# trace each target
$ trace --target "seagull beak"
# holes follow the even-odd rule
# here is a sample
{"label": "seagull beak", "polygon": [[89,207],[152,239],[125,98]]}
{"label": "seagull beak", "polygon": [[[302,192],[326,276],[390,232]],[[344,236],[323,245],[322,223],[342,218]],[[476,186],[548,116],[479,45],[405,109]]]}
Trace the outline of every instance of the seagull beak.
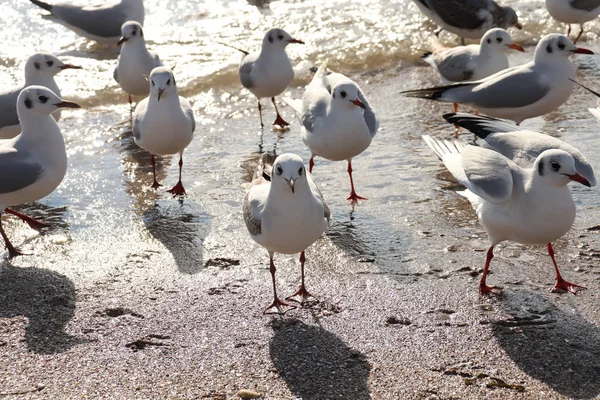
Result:
{"label": "seagull beak", "polygon": [[158,96],[157,100],[160,101],[160,100],[162,93],[166,90],[163,88],[161,89],[159,89],[158,92]]}
{"label": "seagull beak", "polygon": [[295,182],[294,178],[290,178],[287,182],[291,189],[293,194],[295,192],[294,185],[295,187]]}
{"label": "seagull beak", "polygon": [[62,108],[81,108],[81,106],[73,102],[66,101],[62,101],[58,103],[53,104],[56,106]]}
{"label": "seagull beak", "polygon": [[572,175],[566,174],[565,174],[569,179],[580,183],[588,187],[592,187],[591,186],[588,180],[581,175],[577,173]]}
{"label": "seagull beak", "polygon": [[520,30],[522,29],[522,25],[520,23],[516,23],[514,26],[518,29]]}
{"label": "seagull beak", "polygon": [[365,107],[364,103],[357,98],[358,99],[351,100],[349,101],[359,107],[363,108],[364,110],[365,108]]}
{"label": "seagull beak", "polygon": [[577,48],[574,50],[572,50],[572,53],[579,54],[595,54],[594,52],[588,49],[582,48]]}
{"label": "seagull beak", "polygon": [[128,40],[128,38],[122,37],[121,37],[117,44],[117,46],[121,46],[122,44]]}
{"label": "seagull beak", "polygon": [[78,66],[71,64],[62,64],[64,65],[57,67],[62,70],[69,69],[84,69],[80,66]]}
{"label": "seagull beak", "polygon": [[291,38],[288,42],[290,43],[305,44],[303,41],[293,38]]}
{"label": "seagull beak", "polygon": [[523,52],[525,51],[521,45],[514,43],[506,46],[517,51]]}

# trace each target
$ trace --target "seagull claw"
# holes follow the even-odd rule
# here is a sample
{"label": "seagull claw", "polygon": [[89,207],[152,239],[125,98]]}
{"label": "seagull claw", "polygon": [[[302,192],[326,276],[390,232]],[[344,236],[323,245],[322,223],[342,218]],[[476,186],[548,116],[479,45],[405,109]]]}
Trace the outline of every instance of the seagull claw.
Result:
{"label": "seagull claw", "polygon": [[[297,308],[296,306],[286,303],[280,300],[279,298],[275,297],[275,298],[272,304],[266,308],[263,312],[263,314],[275,314],[284,315],[289,311],[294,309]],[[273,309],[273,308],[277,309],[277,312],[269,312],[269,310]],[[284,307],[289,307],[285,310]]]}
{"label": "seagull claw", "polygon": [[[310,292],[307,291],[305,287],[301,285],[299,289],[296,292],[289,296],[284,299],[287,300],[297,302],[302,306],[305,304],[315,304],[319,303],[319,300],[313,296]],[[296,297],[299,296],[302,298],[300,300],[293,298]],[[312,300],[308,299],[312,298]]]}
{"label": "seagull claw", "polygon": [[575,294],[580,290],[587,289],[583,286],[582,286],[565,281],[562,277],[556,279],[556,283],[555,285],[551,290],[551,292],[555,293],[560,292],[569,292],[573,294]]}

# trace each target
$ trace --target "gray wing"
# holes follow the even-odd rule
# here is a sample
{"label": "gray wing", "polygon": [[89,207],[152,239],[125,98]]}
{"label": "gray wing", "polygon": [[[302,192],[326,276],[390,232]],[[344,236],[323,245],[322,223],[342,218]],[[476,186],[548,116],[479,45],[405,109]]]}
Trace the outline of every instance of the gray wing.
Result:
{"label": "gray wing", "polygon": [[428,7],[436,13],[446,24],[462,29],[478,29],[486,20],[481,14],[481,10],[488,10],[491,5],[491,1],[487,0],[427,0]]}
{"label": "gray wing", "polygon": [[450,81],[459,82],[468,81],[472,79],[474,74],[473,63],[473,55],[465,52],[455,52],[455,54],[449,54],[447,53],[433,56],[434,61],[440,74],[446,79]]}
{"label": "gray wing", "polygon": [[376,135],[379,127],[379,120],[374,110],[371,106],[363,92],[359,88],[358,96],[359,100],[365,105],[364,114],[365,122],[368,128],[372,138]]}
{"label": "gray wing", "polygon": [[324,217],[328,222],[329,223],[330,222],[331,214],[330,210],[320,189],[317,184],[316,184],[312,178],[312,174],[308,173],[307,172],[309,179],[309,184],[312,190],[311,190],[316,197],[320,200],[323,206],[324,213]]}
{"label": "gray wing", "polygon": [[114,70],[113,75],[114,80],[118,83],[119,83],[118,72],[118,63],[117,61],[117,65]]}
{"label": "gray wing", "polygon": [[128,16],[123,12],[123,8],[118,5],[105,8],[84,8],[68,4],[57,4],[52,6],[51,13],[66,23],[82,30],[96,36],[109,38],[110,37],[117,37],[121,35],[121,26],[128,20]]}
{"label": "gray wing", "polygon": [[253,87],[253,83],[251,75],[254,66],[257,58],[257,53],[250,53],[252,54],[245,55],[242,59],[239,66],[239,71],[238,69],[240,80],[243,86],[248,89]]}
{"label": "gray wing", "polygon": [[192,126],[192,133],[195,131],[196,127],[195,115],[188,100],[180,96],[180,104],[185,115],[191,120]]}
{"label": "gray wing", "polygon": [[570,3],[571,6],[576,9],[581,10],[587,11],[591,11],[599,7],[600,7],[600,0],[571,0]]}
{"label": "gray wing", "polygon": [[20,87],[16,87],[5,90],[7,91],[0,92],[0,128],[19,124],[16,106],[18,96],[23,87],[19,86]]}
{"label": "gray wing", "polygon": [[133,116],[132,131],[135,139],[139,140],[141,137],[140,124],[147,110],[148,98],[146,98],[139,102],[135,109]]}
{"label": "gray wing", "polygon": [[250,199],[252,187],[247,192],[244,198],[243,203],[243,214],[245,223],[249,232],[252,236],[256,236],[262,234],[261,219],[256,216],[252,209],[256,204]]}
{"label": "gray wing", "polygon": [[301,122],[305,129],[310,132],[314,132],[315,122],[320,118],[324,118],[326,115],[328,100],[322,97],[309,104],[303,111],[301,118]]}
{"label": "gray wing", "polygon": [[30,158],[29,153],[22,151],[18,151],[13,148],[5,148],[0,150],[0,171],[3,171],[0,175],[0,194],[13,192],[24,188],[34,183],[42,172],[42,166],[38,163]]}

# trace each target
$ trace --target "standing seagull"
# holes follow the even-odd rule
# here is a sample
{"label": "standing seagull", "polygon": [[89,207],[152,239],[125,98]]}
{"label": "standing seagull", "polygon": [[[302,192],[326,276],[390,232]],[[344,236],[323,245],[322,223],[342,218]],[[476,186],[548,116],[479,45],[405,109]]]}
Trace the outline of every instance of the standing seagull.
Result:
{"label": "standing seagull", "polygon": [[520,66],[509,68],[479,81],[468,83],[459,83],[447,86],[413,90],[402,92],[405,96],[422,98],[433,100],[465,104],[493,117],[509,119],[519,124],[526,119],[540,116],[555,110],[568,99],[574,87],[575,69],[568,57],[573,54],[594,54],[591,50],[576,47],[568,37],[558,34],[550,34],[541,39],[535,50],[534,61]]}
{"label": "standing seagull", "polygon": [[566,234],[574,222],[576,211],[575,203],[566,185],[572,180],[589,187],[590,183],[577,171],[573,157],[567,152],[557,149],[546,150],[539,155],[530,169],[521,168],[509,159],[494,151],[474,146],[465,146],[457,142],[442,142],[427,136],[422,136],[426,143],[437,154],[454,177],[468,189],[459,193],[469,200],[476,212],[490,239],[490,246],[479,287],[480,295],[492,293],[499,287],[487,286],[486,279],[495,245],[506,240],[532,245],[546,245],[553,262],[556,274],[556,283],[551,292],[564,291],[575,293],[580,286],[566,281],[562,278],[556,263],[551,243]]}
{"label": "standing seagull", "polygon": [[311,174],[306,172],[302,159],[298,155],[286,153],[278,156],[268,175],[268,166],[264,166],[264,155],[259,161],[259,169],[263,171],[262,175],[255,179],[246,194],[243,204],[243,211],[245,223],[252,238],[269,252],[274,298],[273,303],[264,310],[264,314],[273,307],[280,313],[285,313],[281,307],[294,307],[280,300],[277,294],[275,279],[274,253],[292,254],[300,253],[301,273],[301,285],[297,292],[287,298],[291,300],[296,296],[301,296],[301,304],[312,295],[305,289],[304,278],[305,249],[315,242],[327,228],[330,220],[330,211],[320,191],[314,182]]}
{"label": "standing seagull", "polygon": [[158,67],[153,69],[149,77],[150,94],[148,98],[143,99],[136,107],[133,118],[133,133],[135,143],[151,153],[154,180],[152,187],[156,189],[161,185],[156,181],[155,162],[155,155],[166,155],[179,153],[180,157],[179,164],[179,179],[177,184],[167,192],[176,195],[185,195],[186,193],[181,181],[182,168],[183,164],[182,157],[183,151],[191,142],[196,124],[193,111],[188,100],[178,95],[175,79],[171,70],[165,67]]}
{"label": "standing seagull", "polygon": [[489,0],[413,0],[421,12],[441,27],[440,31],[436,33],[436,35],[444,29],[461,37],[462,44],[464,44],[464,38],[475,39],[480,39],[489,29],[497,27],[505,29],[514,26],[521,30],[521,25],[518,21],[517,13],[510,7],[501,7],[495,1]]}
{"label": "standing seagull", "polygon": [[[81,108],[77,104],[63,100],[47,88],[40,86],[29,86],[21,91],[17,100],[17,110],[22,128],[22,132],[14,138],[0,142],[0,168],[3,172],[0,177],[0,217],[3,211],[11,212],[6,207],[36,201],[50,194],[63,180],[67,167],[67,159],[64,140],[59,127],[51,114],[59,108]],[[4,230],[0,219],[0,234],[4,240],[10,257],[17,256],[23,254],[11,244]]]}
{"label": "standing seagull", "polygon": [[154,68],[162,65],[158,55],[147,50],[142,27],[140,23],[133,21],[128,21],[122,25],[121,30],[122,36],[117,45],[122,45],[117,63],[113,76],[120,86],[129,96],[129,103],[132,103],[131,95],[140,96],[147,96],[149,92],[147,77]]}
{"label": "standing seagull", "polygon": [[240,63],[238,72],[242,85],[257,97],[261,128],[264,128],[260,98],[270,97],[277,113],[277,117],[273,125],[277,125],[283,128],[289,125],[279,114],[274,97],[279,95],[287,88],[294,78],[294,70],[285,49],[288,44],[293,43],[305,44],[304,42],[294,38],[282,29],[272,28],[267,31],[264,37],[261,50],[251,53],[239,49],[244,55]]}
{"label": "standing seagull", "polygon": [[580,31],[574,41],[575,44],[584,33],[583,24],[596,18],[600,15],[600,0],[546,0],[545,3],[547,9],[551,16],[558,21],[568,24],[568,29],[567,36],[569,36],[571,32],[571,24],[580,24]]}
{"label": "standing seagull", "polygon": [[[60,91],[53,77],[64,69],[81,69],[81,67],[63,62],[52,54],[40,52],[36,53],[29,57],[25,65],[25,84],[5,89],[0,91],[0,139],[5,139],[15,137],[21,130],[17,113],[17,98],[21,91],[27,86],[38,85],[46,87],[50,89],[60,97]],[[53,116],[57,122],[61,114],[60,108],[52,113]]]}
{"label": "standing seagull", "polygon": [[354,203],[359,200],[368,200],[357,195],[354,187],[352,173],[352,158],[360,154],[368,148],[379,127],[379,121],[373,109],[357,84],[342,74],[336,73],[326,74],[326,67],[322,66],[317,71],[311,82],[307,87],[303,96],[301,108],[290,102],[296,111],[302,123],[302,140],[312,152],[308,170],[312,172],[315,156],[320,156],[329,160],[336,161],[347,160],[351,187],[351,193],[347,199]]}
{"label": "standing seagull", "polygon": [[63,25],[70,29],[79,35],[98,42],[104,45],[113,45],[117,43],[120,37],[121,27],[126,21],[136,21],[143,25],[144,19],[144,9],[143,0],[122,0],[115,2],[109,2],[101,5],[91,6],[83,6],[66,3],[49,4],[40,0],[29,0],[34,4],[50,12],[51,14],[43,17]]}

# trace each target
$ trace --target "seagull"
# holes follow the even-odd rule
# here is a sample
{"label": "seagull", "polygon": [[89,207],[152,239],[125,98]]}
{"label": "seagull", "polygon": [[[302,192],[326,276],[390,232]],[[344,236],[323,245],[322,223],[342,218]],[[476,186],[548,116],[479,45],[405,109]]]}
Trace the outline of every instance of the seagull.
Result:
{"label": "seagull", "polygon": [[534,161],[532,168],[523,168],[495,151],[474,146],[466,146],[458,142],[440,141],[427,136],[422,137],[443,162],[446,167],[461,184],[466,186],[466,190],[458,193],[467,198],[475,210],[490,239],[490,244],[482,277],[479,286],[480,295],[493,293],[501,288],[487,286],[486,279],[493,253],[494,246],[503,241],[508,240],[523,244],[534,245],[547,245],[547,249],[555,267],[556,283],[551,292],[566,291],[573,293],[584,287],[566,281],[562,278],[555,260],[551,243],[566,234],[574,222],[576,211],[575,203],[566,185],[572,180],[589,187],[591,183],[577,171],[574,158],[567,152],[559,149],[544,150]]}
{"label": "seagull", "polygon": [[352,174],[352,158],[360,154],[368,148],[379,127],[379,120],[374,110],[357,84],[347,77],[339,73],[326,74],[326,67],[322,66],[318,70],[303,94],[301,106],[298,101],[287,101],[294,109],[302,124],[302,140],[311,151],[309,169],[311,173],[314,166],[314,157],[319,156],[334,161],[347,160],[348,164],[347,170],[350,178],[351,192],[347,199],[354,203],[358,201],[368,199],[357,195],[354,186]]}
{"label": "seagull", "polygon": [[294,78],[294,70],[285,49],[289,43],[305,44],[304,42],[294,38],[281,28],[272,28],[267,31],[264,37],[261,50],[251,53],[226,44],[222,43],[243,53],[244,55],[240,63],[238,72],[242,85],[257,97],[261,128],[264,128],[260,98],[270,97],[275,108],[277,116],[273,124],[283,128],[289,125],[279,114],[274,97],[279,95],[287,88]]}
{"label": "seagull", "polygon": [[535,49],[534,61],[523,65],[506,69],[479,81],[424,89],[411,90],[402,92],[405,96],[423,98],[433,100],[465,104],[493,117],[509,119],[514,121],[517,125],[526,119],[540,116],[555,110],[568,99],[574,87],[575,69],[568,56],[575,53],[580,54],[594,54],[591,50],[576,47],[568,37],[558,34],[550,34],[542,38]]}
{"label": "seagull", "polygon": [[600,1],[596,0],[546,0],[545,4],[548,11],[551,16],[558,21],[568,24],[568,29],[567,36],[569,36],[571,32],[571,24],[580,24],[580,31],[574,41],[575,44],[584,33],[583,24],[596,18],[600,15]]}
{"label": "seagull", "polygon": [[120,54],[114,72],[113,76],[120,86],[129,96],[129,103],[132,103],[131,95],[140,96],[147,96],[149,93],[149,86],[146,77],[155,68],[163,65],[157,54],[147,50],[142,27],[140,23],[133,21],[128,21],[123,24],[121,28],[122,36],[118,43],[121,47]]}
{"label": "seagull", "polygon": [[[64,140],[59,127],[51,114],[59,108],[81,108],[77,104],[63,100],[51,90],[42,86],[29,86],[22,90],[17,99],[17,111],[22,129],[21,133],[14,138],[0,141],[0,168],[3,172],[0,176],[0,211],[0,217],[3,211],[20,216],[6,207],[36,201],[48,195],[58,187],[65,175],[67,167],[67,159]],[[0,234],[4,240],[9,253],[9,258],[24,254],[12,245],[4,230],[0,219]]]}
{"label": "seagull", "polygon": [[540,154],[549,149],[558,149],[568,152],[573,158],[577,172],[585,178],[592,186],[596,186],[596,180],[592,166],[581,152],[573,146],[561,140],[546,134],[525,130],[509,122],[488,117],[462,113],[450,113],[442,116],[451,124],[465,128],[486,142],[486,146],[508,158],[523,168],[531,168]]}
{"label": "seagull", "polygon": [[[304,278],[305,250],[319,238],[328,227],[330,218],[330,211],[318,187],[313,180],[311,173],[307,172],[301,158],[294,154],[286,153],[278,156],[270,169],[268,165],[262,165],[267,157],[261,156],[258,170],[263,172],[252,183],[243,200],[243,213],[245,222],[252,239],[265,248],[269,254],[274,297],[272,304],[265,309],[263,313],[275,308],[280,315],[295,307],[279,299],[276,288],[275,275],[276,270],[273,258],[275,252],[286,254],[300,253],[301,275],[300,288],[285,300],[292,300],[297,296],[301,296],[301,304],[313,296],[305,289]],[[284,306],[290,308],[284,311]]]}
{"label": "seagull", "polygon": [[[600,98],[600,93],[597,92],[589,88],[574,80],[573,81],[573,82]],[[588,108],[588,109],[600,122],[600,108]]]}
{"label": "seagull", "polygon": [[[27,86],[36,85],[44,86],[50,89],[60,97],[60,91],[53,77],[64,69],[81,69],[80,66],[65,63],[50,53],[39,52],[29,57],[25,64],[25,84],[0,90],[0,139],[7,139],[16,136],[21,130],[17,113],[17,98],[21,91]],[[60,108],[51,114],[58,121],[61,114]]]}
{"label": "seagull", "polygon": [[50,14],[43,17],[63,25],[70,29],[79,35],[98,42],[104,45],[112,45],[116,44],[120,37],[121,27],[126,21],[136,21],[143,25],[144,19],[144,9],[143,0],[122,0],[115,2],[109,2],[101,5],[89,6],[82,6],[66,3],[49,4],[40,0],[29,0],[34,4],[50,12]]}
{"label": "seagull", "polygon": [[185,195],[186,193],[181,181],[182,168],[183,164],[182,155],[185,148],[191,143],[196,125],[194,113],[188,100],[178,95],[175,78],[171,70],[165,67],[157,67],[152,70],[149,77],[150,95],[137,104],[133,117],[133,133],[135,143],[151,153],[154,180],[152,188],[156,189],[161,185],[156,181],[155,162],[155,155],[165,155],[179,153],[180,157],[179,164],[179,179],[177,184],[167,192],[175,195]]}
{"label": "seagull", "polygon": [[479,39],[490,29],[496,27],[505,29],[514,26],[520,29],[522,28],[515,11],[510,7],[501,7],[495,1],[489,0],[414,0],[414,2],[422,13],[441,27],[437,34],[442,30],[446,30],[455,34],[461,37],[462,44],[464,44],[464,38],[475,39]]}

